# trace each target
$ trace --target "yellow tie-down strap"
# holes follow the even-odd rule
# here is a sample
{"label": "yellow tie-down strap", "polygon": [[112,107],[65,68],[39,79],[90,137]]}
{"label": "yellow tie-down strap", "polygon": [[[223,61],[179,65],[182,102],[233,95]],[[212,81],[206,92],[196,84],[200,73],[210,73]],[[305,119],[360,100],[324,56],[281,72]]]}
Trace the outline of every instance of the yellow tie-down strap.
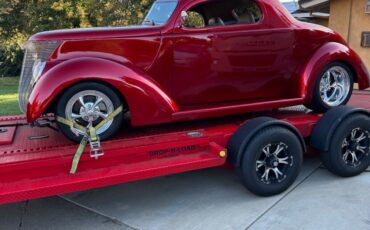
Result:
{"label": "yellow tie-down strap", "polygon": [[99,139],[96,133],[96,131],[107,123],[112,120],[119,114],[123,111],[123,108],[124,107],[120,106],[115,110],[106,118],[97,125],[94,127],[92,126],[87,128],[76,123],[72,120],[69,120],[59,116],[56,116],[56,120],[59,122],[68,126],[72,129],[74,129],[84,133],[84,136],[80,143],[76,152],[73,159],[70,171],[71,174],[75,174],[77,170],[78,166],[82,153],[83,153],[88,142],[99,142]]}

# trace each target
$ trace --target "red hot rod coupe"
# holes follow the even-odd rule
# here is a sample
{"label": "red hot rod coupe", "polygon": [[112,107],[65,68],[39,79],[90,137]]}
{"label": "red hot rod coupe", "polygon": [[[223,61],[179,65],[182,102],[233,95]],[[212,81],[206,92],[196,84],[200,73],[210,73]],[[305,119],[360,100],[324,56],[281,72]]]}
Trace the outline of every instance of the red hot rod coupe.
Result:
{"label": "red hot rod coupe", "polygon": [[[316,111],[325,111],[333,107],[346,104],[352,93],[354,81],[358,83],[360,89],[369,88],[369,73],[362,61],[338,34],[325,27],[296,21],[277,0],[156,0],[141,25],[127,27],[62,30],[39,33],[31,37],[27,44],[20,85],[20,107],[27,115],[28,122],[34,122],[43,115],[50,112],[73,121],[81,126],[96,125],[122,104],[125,108],[124,112],[130,112],[130,121],[133,126],[138,126],[207,118],[303,104]],[[122,113],[96,131],[102,139],[107,139],[121,128],[124,113]],[[76,141],[81,139],[67,126],[60,123],[60,128],[67,137]]]}

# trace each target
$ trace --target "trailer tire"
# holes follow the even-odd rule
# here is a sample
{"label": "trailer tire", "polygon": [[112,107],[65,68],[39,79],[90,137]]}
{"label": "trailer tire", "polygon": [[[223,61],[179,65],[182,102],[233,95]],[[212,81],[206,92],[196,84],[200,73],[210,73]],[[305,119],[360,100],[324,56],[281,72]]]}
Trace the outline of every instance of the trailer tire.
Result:
{"label": "trailer tire", "polygon": [[354,114],[343,121],[336,129],[330,141],[328,151],[322,151],[320,152],[323,163],[328,170],[337,175],[343,177],[349,177],[358,175],[365,171],[370,164],[370,119],[368,116],[361,114]]}
{"label": "trailer tire", "polygon": [[257,133],[250,141],[243,151],[243,156],[240,169],[238,173],[245,187],[254,194],[261,196],[270,196],[278,194],[289,188],[295,181],[301,169],[303,157],[303,148],[298,137],[289,129],[279,126],[271,126],[258,131]]}

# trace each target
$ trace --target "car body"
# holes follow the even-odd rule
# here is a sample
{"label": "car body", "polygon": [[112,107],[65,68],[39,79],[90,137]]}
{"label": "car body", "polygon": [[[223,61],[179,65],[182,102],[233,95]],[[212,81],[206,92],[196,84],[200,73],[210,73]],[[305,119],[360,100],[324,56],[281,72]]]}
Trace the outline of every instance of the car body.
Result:
{"label": "car body", "polygon": [[[352,72],[361,90],[370,87],[368,71],[359,57],[346,43],[342,37],[330,29],[322,26],[296,21],[277,0],[255,0],[261,14],[257,22],[246,24],[215,25],[198,28],[188,28],[183,26],[183,13],[200,5],[212,2],[212,0],[159,0],[155,3],[172,2],[175,6],[165,23],[151,23],[138,26],[78,29],[43,32],[32,36],[29,41],[22,76],[20,91],[21,108],[27,115],[28,122],[33,122],[46,113],[52,111],[58,96],[71,86],[81,82],[98,82],[109,86],[121,95],[129,110],[132,126],[139,126],[207,118],[271,109],[302,104],[309,104],[312,99],[316,80],[326,65],[334,61],[345,63]],[[25,80],[27,75],[33,75],[33,80]],[[224,7],[228,7],[229,1],[223,1]],[[32,53],[37,53],[38,57],[31,59]]]}

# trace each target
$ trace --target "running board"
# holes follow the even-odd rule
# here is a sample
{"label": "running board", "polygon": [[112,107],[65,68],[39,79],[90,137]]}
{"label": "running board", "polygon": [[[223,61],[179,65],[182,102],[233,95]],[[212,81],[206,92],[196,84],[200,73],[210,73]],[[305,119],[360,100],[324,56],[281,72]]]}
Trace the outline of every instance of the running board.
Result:
{"label": "running board", "polygon": [[201,119],[213,117],[218,117],[230,115],[235,114],[240,114],[250,112],[264,111],[272,109],[286,107],[284,106],[298,105],[303,103],[303,98],[293,98],[291,99],[285,99],[270,101],[259,102],[255,102],[243,104],[224,106],[202,109],[191,110],[187,111],[183,111],[177,112],[172,115],[172,119],[175,121],[180,120],[188,120]]}

